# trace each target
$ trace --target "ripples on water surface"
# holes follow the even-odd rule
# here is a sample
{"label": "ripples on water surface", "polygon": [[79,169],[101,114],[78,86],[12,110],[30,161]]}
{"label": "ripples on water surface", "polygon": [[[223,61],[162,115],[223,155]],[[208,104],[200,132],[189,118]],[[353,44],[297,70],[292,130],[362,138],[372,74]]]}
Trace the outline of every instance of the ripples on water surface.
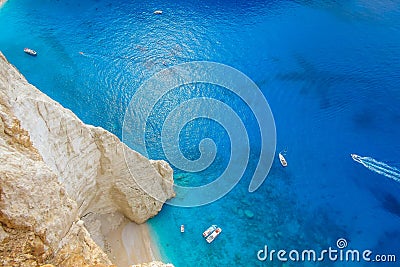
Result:
{"label": "ripples on water surface", "polygon": [[[30,81],[47,94],[72,110],[87,123],[102,126],[120,136],[124,112],[137,87],[154,73],[169,66],[196,60],[210,60],[230,65],[242,71],[256,82],[267,98],[275,117],[278,137],[277,151],[287,148],[288,168],[283,169],[275,162],[267,180],[255,194],[246,193],[259,151],[259,136],[253,115],[242,102],[220,88],[198,85],[174,90],[155,106],[146,136],[151,158],[164,158],[159,142],[162,120],[181,99],[204,96],[215,97],[230,104],[245,121],[250,137],[252,160],[241,183],[227,196],[214,204],[194,209],[166,207],[151,223],[156,231],[166,257],[178,266],[259,266],[255,253],[266,244],[272,249],[319,249],[334,246],[338,238],[345,237],[352,248],[370,249],[377,253],[398,253],[400,234],[400,187],[398,183],[372,172],[353,162],[349,153],[367,155],[398,168],[400,155],[400,24],[399,3],[390,0],[374,1],[171,1],[138,2],[108,1],[33,1],[11,0],[0,11],[0,49],[8,58]],[[184,154],[194,159],[198,156],[197,143],[204,137],[215,138],[219,149],[216,161],[204,172],[193,174],[176,171],[175,182],[184,185],[198,185],[217,177],[229,160],[229,142],[219,124],[200,119],[188,125],[181,134],[181,148]],[[213,222],[221,225],[224,231],[212,245],[206,245],[199,234]],[[33,47],[40,55],[33,59],[22,52],[24,46]],[[324,262],[321,266],[350,266],[346,264]],[[182,236],[178,231],[182,222],[188,231]],[[164,11],[160,17],[152,14],[157,8]],[[282,266],[278,261],[268,266]]]}

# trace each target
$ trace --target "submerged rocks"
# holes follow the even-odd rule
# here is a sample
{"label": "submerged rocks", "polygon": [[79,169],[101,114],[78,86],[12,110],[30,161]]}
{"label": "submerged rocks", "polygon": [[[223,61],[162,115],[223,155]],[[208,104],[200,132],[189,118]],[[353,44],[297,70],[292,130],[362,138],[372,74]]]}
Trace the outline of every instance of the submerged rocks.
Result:
{"label": "submerged rocks", "polygon": [[245,214],[247,218],[253,218],[254,217],[254,213],[253,212],[249,210],[245,210],[244,213]]}

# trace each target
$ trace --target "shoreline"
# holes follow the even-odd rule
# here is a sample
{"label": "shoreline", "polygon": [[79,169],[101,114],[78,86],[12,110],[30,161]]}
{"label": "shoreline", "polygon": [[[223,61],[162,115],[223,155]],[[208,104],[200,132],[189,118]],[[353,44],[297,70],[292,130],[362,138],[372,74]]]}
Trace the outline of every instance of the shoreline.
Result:
{"label": "shoreline", "polygon": [[162,261],[160,251],[151,234],[148,224],[146,223],[138,225],[130,221],[124,228],[122,232],[122,241],[124,245],[126,252],[128,256],[128,262],[133,264],[137,264],[149,262],[154,261]]}
{"label": "shoreline", "polygon": [[98,233],[99,234],[92,237],[98,245],[99,244],[114,264],[119,267],[130,267],[135,265],[157,261],[162,261],[161,253],[157,243],[147,222],[141,224],[137,224],[131,221],[119,213],[114,213],[110,214],[89,216],[84,220],[89,229],[94,233]]}
{"label": "shoreline", "polygon": [[[162,261],[160,248],[152,234],[150,227],[147,222],[139,225],[126,218],[122,214],[117,215],[115,211],[114,215],[108,214],[104,215],[96,214],[91,219],[89,215],[86,219],[82,219],[86,228],[89,230],[91,228],[90,234],[93,240],[108,256],[112,263],[119,267],[128,267],[156,261]],[[8,0],[0,0],[0,9],[1,9]],[[99,231],[96,235],[97,228]],[[0,56],[2,56],[1,51]]]}
{"label": "shoreline", "polygon": [[[0,53],[0,71],[5,74],[0,80],[1,91],[2,105],[10,104],[13,108],[10,112],[11,116],[18,115],[15,120],[19,119],[16,127],[23,126],[29,141],[13,141],[24,146],[30,144],[53,178],[64,189],[56,192],[62,194],[70,201],[65,207],[71,211],[72,216],[59,222],[51,224],[46,230],[61,234],[55,237],[51,235],[54,248],[64,248],[59,257],[67,257],[72,263],[79,255],[77,251],[90,263],[94,262],[113,263],[119,267],[146,264],[153,262],[159,266],[171,266],[161,262],[160,250],[152,237],[147,223],[137,224],[130,220],[135,220],[141,223],[154,216],[161,210],[162,204],[143,195],[123,192],[118,187],[130,182],[128,172],[121,171],[121,164],[127,164],[118,151],[118,146],[124,146],[117,137],[99,127],[86,125],[77,118],[71,111],[66,109],[31,85],[13,65]],[[58,174],[68,175],[65,169],[56,164],[53,170],[48,167],[52,162],[47,163],[41,158],[56,159],[61,156],[70,155],[74,151],[79,154],[83,148],[91,147],[89,160],[78,163],[94,169],[98,167],[107,169],[107,175],[87,172],[78,177],[75,172],[79,165],[70,170],[74,173],[71,179],[60,182]],[[132,151],[135,160],[140,163],[140,173],[145,172],[147,177],[152,178],[154,182],[161,182],[172,179],[172,170],[164,162],[150,161]],[[50,146],[55,150],[47,151],[48,143],[38,137],[42,134],[53,140],[69,140],[68,144],[77,143],[76,147],[65,153],[63,143],[58,146]],[[61,224],[70,219],[74,229],[84,228],[84,237],[62,232],[67,228]],[[85,198],[93,199],[97,197],[103,201],[91,201],[82,209],[94,210],[81,216],[82,212],[78,207],[78,203],[85,204]],[[173,196],[172,187],[160,185],[159,192],[167,199]],[[102,190],[109,194],[90,195],[93,191],[89,185],[96,184],[96,189],[102,186]],[[35,116],[42,119],[47,128],[36,124],[37,120],[31,118]],[[58,127],[74,128],[77,132],[58,131]],[[110,160],[106,162],[91,160],[100,155]],[[116,201],[116,207],[107,204],[111,201]],[[72,199],[65,188],[71,188]],[[147,209],[139,210],[139,205],[145,205]],[[128,214],[117,211],[128,209]],[[3,112],[0,122],[3,128]],[[90,177],[81,183],[82,177]],[[99,146],[108,149],[97,150]],[[102,210],[109,213],[99,214]],[[63,244],[64,240],[72,241]],[[60,124],[60,116],[64,119]],[[37,216],[39,220],[45,220],[41,217]],[[115,173],[108,171],[116,169]],[[129,204],[133,201],[133,207]],[[64,239],[66,235],[69,239]]]}

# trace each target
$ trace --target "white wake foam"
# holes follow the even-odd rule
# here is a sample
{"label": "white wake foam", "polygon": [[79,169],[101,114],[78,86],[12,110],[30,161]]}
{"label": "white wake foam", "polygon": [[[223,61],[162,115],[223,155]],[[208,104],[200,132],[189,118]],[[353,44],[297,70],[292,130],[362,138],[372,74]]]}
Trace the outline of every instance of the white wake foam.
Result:
{"label": "white wake foam", "polygon": [[370,157],[363,157],[355,155],[358,157],[352,157],[354,161],[355,161],[361,164],[370,170],[394,180],[397,182],[400,182],[400,170],[394,167],[392,167],[386,164],[387,163],[380,162]]}

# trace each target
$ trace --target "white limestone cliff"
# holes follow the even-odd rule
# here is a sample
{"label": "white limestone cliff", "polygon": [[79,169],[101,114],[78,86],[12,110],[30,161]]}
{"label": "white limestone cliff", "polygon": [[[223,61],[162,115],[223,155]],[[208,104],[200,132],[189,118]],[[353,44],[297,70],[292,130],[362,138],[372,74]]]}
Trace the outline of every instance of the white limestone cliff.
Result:
{"label": "white limestone cliff", "polygon": [[[116,136],[101,128],[86,125],[69,110],[64,108],[58,103],[48,97],[26,81],[24,77],[1,56],[0,69],[0,77],[1,95],[3,102],[10,107],[11,111],[21,123],[22,128],[28,131],[33,145],[53,172],[57,174],[59,182],[64,185],[66,191],[71,198],[77,202],[80,216],[88,212],[103,213],[109,213],[117,210],[122,212],[128,218],[138,223],[142,223],[159,212],[165,201],[174,196],[172,170],[165,162],[157,161],[153,163],[138,153],[125,146]],[[145,183],[147,188],[152,189],[152,195],[157,196],[158,200],[154,199],[138,188],[136,183],[139,179]],[[156,169],[153,164],[157,165]]]}
{"label": "white limestone cliff", "polygon": [[[87,266],[76,264],[76,260],[68,258],[67,255],[74,255],[84,262],[92,264],[100,263],[108,265],[110,261],[101,249],[94,243],[80,218],[89,213],[103,214],[119,212],[136,223],[142,223],[157,214],[166,200],[174,196],[172,170],[165,161],[151,161],[125,146],[116,136],[101,128],[86,125],[70,111],[42,93],[28,82],[0,53],[0,224],[0,259],[3,259],[4,247],[11,246],[14,239],[22,242],[15,245],[16,251],[26,249],[26,257],[19,260],[26,263],[32,255],[44,262],[53,257],[53,262],[60,266],[68,266],[68,259],[77,266]],[[151,197],[138,186],[137,181],[151,191]],[[21,241],[29,240],[28,244]]]}

